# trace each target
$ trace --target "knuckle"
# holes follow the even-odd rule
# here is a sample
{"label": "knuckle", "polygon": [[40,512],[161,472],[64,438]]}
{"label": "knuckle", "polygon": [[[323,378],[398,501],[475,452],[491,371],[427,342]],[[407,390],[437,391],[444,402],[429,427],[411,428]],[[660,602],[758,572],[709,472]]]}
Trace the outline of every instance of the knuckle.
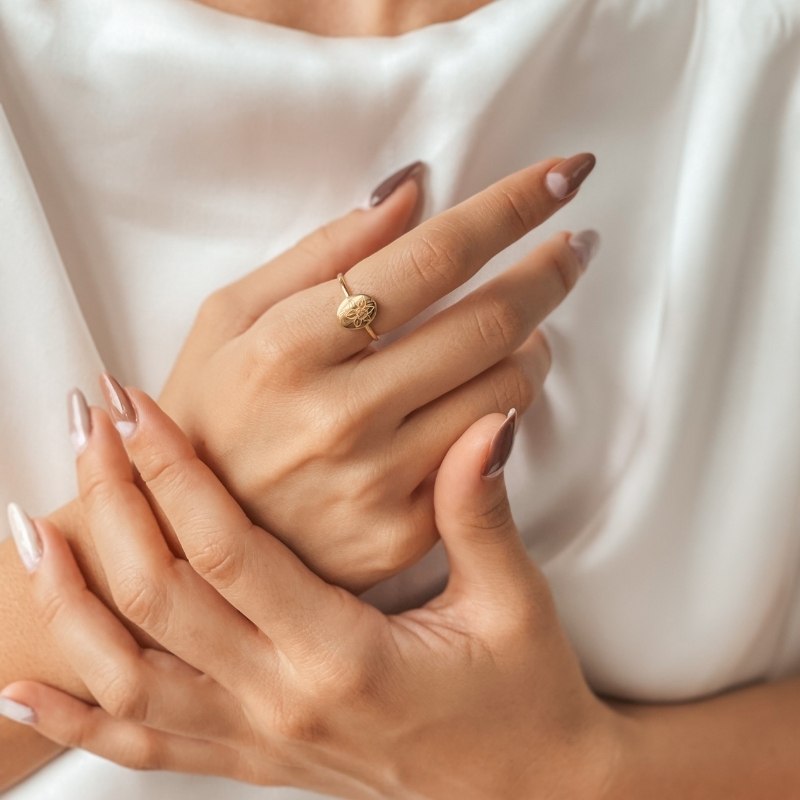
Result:
{"label": "knuckle", "polygon": [[542,204],[536,198],[510,186],[498,187],[491,200],[496,204],[502,218],[517,237],[521,237],[534,228],[542,217]]}
{"label": "knuckle", "polygon": [[141,723],[148,719],[149,698],[147,693],[144,689],[144,682],[139,671],[132,669],[121,670],[117,669],[110,674],[97,692],[97,700],[106,711],[113,717]]}
{"label": "knuckle", "polygon": [[535,393],[533,382],[525,368],[519,363],[513,362],[504,367],[500,373],[497,380],[493,381],[498,409],[507,409],[513,407],[519,410],[526,408],[532,403]]}
{"label": "knuckle", "polygon": [[198,327],[211,327],[216,329],[222,326],[226,327],[242,317],[243,313],[240,301],[231,287],[224,287],[208,295],[202,302],[197,312],[196,323]]}
{"label": "knuckle", "polygon": [[57,591],[49,591],[45,593],[37,595],[38,615],[47,628],[53,628],[58,624],[66,609],[62,598]]}
{"label": "knuckle", "polygon": [[305,313],[299,314],[295,306],[291,308],[272,307],[271,311],[270,324],[264,327],[254,339],[253,346],[248,353],[251,370],[255,375],[268,375],[271,383],[279,381],[283,384],[299,386],[308,379],[306,358],[297,358],[304,355],[308,349],[309,343],[317,340],[318,335],[313,329],[314,320],[319,319],[319,315],[309,308],[301,309]]}
{"label": "knuckle", "polygon": [[163,759],[162,750],[153,732],[143,728],[128,738],[125,751],[121,754],[118,760],[121,765],[139,771],[150,771],[163,769]]}
{"label": "knuckle", "polygon": [[165,581],[159,580],[151,571],[145,572],[137,568],[128,570],[113,583],[112,594],[119,611],[132,622],[158,639],[162,636],[167,623],[166,604],[164,589]]}
{"label": "knuckle", "polygon": [[451,230],[441,228],[428,231],[412,238],[403,252],[404,283],[410,279],[411,285],[418,284],[429,288],[435,292],[440,293],[448,289],[463,270],[465,247],[463,238]]}
{"label": "knuckle", "polygon": [[297,245],[297,249],[306,255],[310,260],[314,261],[318,260],[323,261],[329,260],[332,252],[338,247],[338,239],[335,232],[333,223],[327,223],[300,240]]}
{"label": "knuckle", "polygon": [[527,331],[527,325],[525,317],[519,305],[514,302],[497,298],[491,298],[488,302],[476,309],[475,316],[475,324],[482,344],[487,350],[494,351],[499,350],[505,352],[513,350],[519,343]]}
{"label": "knuckle", "polygon": [[378,537],[376,541],[377,547],[368,563],[376,567],[379,573],[387,576],[392,575],[408,567],[414,563],[433,546],[437,537],[432,527],[428,530],[420,530],[416,527],[402,525],[388,530],[382,537]]}
{"label": "knuckle", "polygon": [[183,484],[185,480],[187,462],[191,461],[193,457],[185,453],[176,454],[164,451],[158,446],[139,454],[137,466],[144,482],[158,489],[170,488],[180,490],[185,488]]}
{"label": "knuckle", "polygon": [[156,494],[168,492],[172,495],[181,495],[189,490],[189,471],[196,457],[186,442],[178,452],[159,447],[148,447],[139,453],[137,459],[137,466],[142,479]]}
{"label": "knuckle", "polygon": [[213,585],[223,591],[234,585],[241,577],[243,570],[243,556],[239,545],[247,540],[249,536],[257,534],[255,526],[251,524],[249,529],[241,534],[234,537],[216,538],[212,535],[205,536],[202,542],[192,553],[188,555],[190,563],[196,572]]}
{"label": "knuckle", "polygon": [[276,731],[279,737],[288,743],[319,743],[330,737],[330,730],[324,715],[317,710],[311,708],[309,704],[299,702],[285,709],[279,714],[276,724]]}
{"label": "knuckle", "polygon": [[81,502],[91,509],[93,513],[102,516],[113,506],[118,494],[120,487],[118,482],[112,483],[100,469],[93,469],[81,482],[80,492]]}
{"label": "knuckle", "polygon": [[379,701],[382,696],[382,683],[379,669],[367,668],[367,664],[362,661],[357,661],[337,676],[337,696],[340,704],[349,708],[357,708],[374,707]]}

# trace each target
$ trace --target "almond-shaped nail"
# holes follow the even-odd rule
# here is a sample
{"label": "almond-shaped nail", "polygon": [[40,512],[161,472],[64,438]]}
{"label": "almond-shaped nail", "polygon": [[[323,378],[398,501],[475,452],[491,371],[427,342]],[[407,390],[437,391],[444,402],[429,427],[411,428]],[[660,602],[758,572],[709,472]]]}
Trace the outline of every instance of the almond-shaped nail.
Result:
{"label": "almond-shaped nail", "polygon": [[8,520],[12,535],[20,558],[26,570],[30,573],[34,572],[40,563],[43,551],[41,539],[32,520],[18,504],[10,503],[7,509]]}
{"label": "almond-shaped nail", "polygon": [[78,388],[70,390],[67,397],[69,432],[70,439],[76,455],[80,455],[87,446],[91,430],[91,418],[89,408],[84,395]]}
{"label": "almond-shaped nail", "polygon": [[135,432],[138,420],[136,409],[129,395],[116,379],[107,373],[102,373],[100,380],[100,384],[113,423],[120,434],[124,438],[128,438]]}
{"label": "almond-shaped nail", "polygon": [[422,161],[415,161],[394,173],[377,186],[371,194],[369,202],[370,207],[376,207],[382,203],[405,182],[416,177],[422,172],[424,165]]}
{"label": "almond-shaped nail", "polygon": [[495,434],[491,442],[485,464],[482,472],[482,476],[489,479],[497,477],[501,474],[507,462],[512,450],[516,429],[517,411],[512,408],[508,413],[506,419]]}
{"label": "almond-shaped nail", "polygon": [[545,185],[550,194],[557,200],[562,200],[577,190],[596,165],[596,157],[590,153],[583,153],[571,157],[559,163],[550,170],[545,177]]}
{"label": "almond-shaped nail", "polygon": [[26,724],[31,724],[35,723],[37,718],[34,710],[28,706],[3,696],[0,696],[0,716],[1,716],[16,722]]}
{"label": "almond-shaped nail", "polygon": [[582,271],[585,271],[590,262],[595,256],[600,244],[600,235],[596,230],[587,229],[571,235],[568,241],[568,244],[575,254],[581,266]]}

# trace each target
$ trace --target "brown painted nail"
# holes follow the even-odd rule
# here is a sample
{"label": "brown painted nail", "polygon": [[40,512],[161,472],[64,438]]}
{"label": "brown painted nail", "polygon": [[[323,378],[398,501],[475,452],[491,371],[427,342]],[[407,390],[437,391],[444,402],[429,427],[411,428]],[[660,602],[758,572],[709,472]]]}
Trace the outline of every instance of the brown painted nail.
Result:
{"label": "brown painted nail", "polygon": [[590,153],[583,153],[571,157],[559,163],[548,172],[545,178],[546,188],[555,199],[562,200],[577,190],[585,179],[592,171],[596,163],[596,157]]}
{"label": "brown painted nail", "polygon": [[482,476],[489,479],[497,477],[501,474],[510,455],[512,450],[516,428],[517,412],[512,408],[509,412],[506,419],[497,431],[492,439],[483,471]]}
{"label": "brown painted nail", "polygon": [[85,397],[79,389],[75,388],[69,392],[67,399],[68,410],[69,436],[76,455],[82,453],[88,442],[91,431],[91,415]]}
{"label": "brown painted nail", "polygon": [[106,401],[111,418],[120,435],[124,438],[128,438],[134,433],[138,420],[136,409],[129,395],[119,383],[108,373],[102,373],[100,380],[100,385]]}
{"label": "brown painted nail", "polygon": [[370,207],[376,207],[386,200],[392,193],[404,183],[420,174],[424,166],[423,162],[419,161],[415,161],[394,173],[375,188],[370,197],[369,203]]}
{"label": "brown painted nail", "polygon": [[581,270],[585,271],[588,265],[598,250],[600,243],[600,235],[596,230],[587,229],[571,235],[568,241],[568,244],[575,254],[581,266]]}

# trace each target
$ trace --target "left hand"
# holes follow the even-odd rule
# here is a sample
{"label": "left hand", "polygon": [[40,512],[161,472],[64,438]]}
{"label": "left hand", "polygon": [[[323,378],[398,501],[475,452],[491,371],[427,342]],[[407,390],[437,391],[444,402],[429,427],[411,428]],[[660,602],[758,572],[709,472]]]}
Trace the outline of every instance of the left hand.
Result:
{"label": "left hand", "polygon": [[[435,485],[436,520],[450,560],[450,578],[444,592],[422,608],[387,617],[344,590],[323,582],[277,539],[253,525],[209,469],[197,457],[180,429],[143,393],[130,392],[138,413],[138,425],[123,443],[104,412],[93,410],[90,439],[78,462],[79,485],[86,514],[118,608],[170,653],[143,648],[85,585],[67,544],[51,523],[36,522],[42,553],[30,578],[43,620],[100,705],[96,707],[42,684],[18,681],[1,694],[31,709],[36,730],[63,745],[81,747],[127,766],[219,774],[265,785],[290,785],[350,798],[597,798],[608,784],[623,742],[621,718],[591,693],[558,621],[545,579],[528,558],[512,520],[502,477],[484,478],[491,441],[504,419],[495,413],[478,421],[452,446],[440,468]],[[135,484],[130,458],[191,563],[173,557],[145,496]]]}

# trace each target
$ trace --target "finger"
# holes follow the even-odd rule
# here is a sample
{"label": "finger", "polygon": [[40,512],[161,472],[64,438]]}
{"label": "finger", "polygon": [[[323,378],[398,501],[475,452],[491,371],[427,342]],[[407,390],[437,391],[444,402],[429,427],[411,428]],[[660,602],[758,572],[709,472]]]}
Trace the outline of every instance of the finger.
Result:
{"label": "finger", "polygon": [[405,231],[421,199],[422,185],[420,180],[424,167],[420,161],[400,170],[406,175],[385,200],[375,207],[352,210],[347,214],[320,227],[300,240],[294,247],[235,282],[219,290],[209,297],[202,310],[201,318],[212,323],[208,327],[212,338],[204,339],[204,346],[214,348],[250,327],[266,310],[279,301],[295,293],[333,278],[393,241]]}
{"label": "finger", "polygon": [[434,492],[435,517],[450,563],[450,578],[444,594],[445,599],[474,602],[484,607],[491,603],[509,604],[529,597],[538,584],[537,574],[528,558],[512,518],[502,473],[502,469],[510,453],[517,415],[512,411],[505,420],[496,413],[483,418],[470,427],[448,452],[438,472]]}
{"label": "finger", "polygon": [[278,540],[254,525],[208,467],[198,459],[188,440],[175,423],[145,394],[135,390],[127,391],[115,384],[121,398],[118,402],[136,412],[134,428],[126,428],[125,446],[142,479],[174,530],[193,568],[230,603],[270,637],[289,658],[304,656],[317,649],[327,647],[347,630],[347,612],[353,610],[354,599],[344,591],[324,583]]}
{"label": "finger", "polygon": [[[270,657],[270,643],[251,623],[228,604],[206,582],[201,580],[186,561],[175,558],[167,546],[147,500],[134,482],[130,462],[117,432],[104,412],[94,409],[91,415],[91,428],[86,446],[77,459],[79,493],[83,514],[108,581],[113,600],[122,614],[166,649],[227,687],[234,687],[255,661],[262,662]],[[228,655],[231,651],[239,654],[233,662]],[[199,504],[199,497],[193,496],[188,502]]]}
{"label": "finger", "polygon": [[406,463],[414,463],[420,479],[439,467],[446,453],[473,421],[493,412],[514,408],[521,415],[539,394],[551,365],[550,349],[542,332],[537,329],[515,353],[476,377],[409,416],[397,433],[400,459]]}
{"label": "finger", "polygon": [[[344,275],[352,294],[368,294],[377,301],[379,311],[373,327],[378,334],[395,329],[469,279],[491,258],[544,221],[569,200],[594,165],[594,155],[582,154],[569,159],[552,159],[538,163],[505,178],[454,207],[420,225],[377,253],[361,261]],[[341,300],[341,288],[337,281],[330,281],[275,306],[273,314],[263,317],[264,326],[253,326],[261,337],[273,336],[278,326],[293,332],[299,358],[310,341],[314,342],[313,357],[317,362],[336,363],[364,349],[370,340],[365,331],[346,330],[336,323],[335,314]],[[562,173],[571,176],[567,182],[573,189],[566,197],[556,197],[548,187],[548,178]]]}
{"label": "finger", "polygon": [[170,654],[140,648],[132,636],[101,601],[89,591],[67,542],[57,529],[47,521],[39,520],[35,525],[35,533],[39,538],[40,560],[31,576],[32,593],[40,619],[76,673],[99,704],[113,715],[177,733],[203,730],[209,736],[223,737],[233,729],[233,708],[228,694],[212,681]]}
{"label": "finger", "polygon": [[[355,366],[358,383],[367,387],[393,386],[397,375],[407,376],[403,393],[395,393],[385,403],[394,407],[395,413],[408,414],[472,379],[515,351],[568,295],[585,269],[586,263],[569,242],[575,240],[582,243],[588,236],[596,243],[597,233],[585,231],[573,236],[565,232],[557,234],[512,268],[479,288],[373,358],[364,359]],[[512,402],[501,407],[487,410],[505,410],[517,404]]]}
{"label": "finger", "polygon": [[82,749],[126,767],[143,770],[169,770],[211,775],[236,775],[238,760],[236,752],[223,744],[162,732],[131,721],[115,718],[102,709],[84,702],[44,684],[26,681],[20,681],[6,687],[0,697],[0,713],[32,727],[40,734],[64,747]]}

